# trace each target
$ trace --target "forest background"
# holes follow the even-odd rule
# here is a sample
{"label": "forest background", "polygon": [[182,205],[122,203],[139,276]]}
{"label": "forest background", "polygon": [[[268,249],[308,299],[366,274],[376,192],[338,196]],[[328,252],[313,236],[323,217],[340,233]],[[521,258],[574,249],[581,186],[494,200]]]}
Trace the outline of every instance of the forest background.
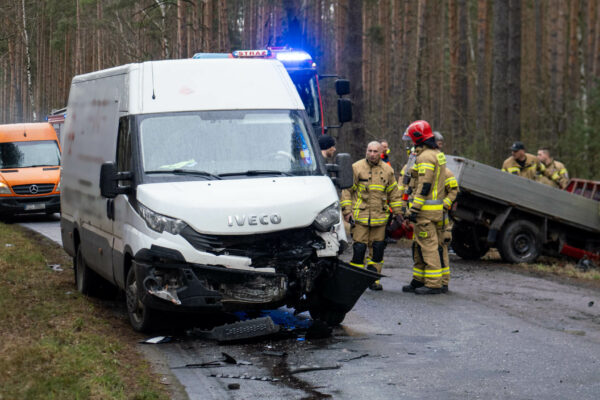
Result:
{"label": "forest background", "polygon": [[[498,167],[509,154],[512,141],[521,140],[533,154],[539,146],[548,147],[567,167],[573,177],[600,179],[600,0],[41,0],[0,0],[0,123],[43,121],[52,110],[66,107],[70,82],[74,75],[127,63],[148,60],[192,57],[195,52],[228,52],[238,49],[256,49],[271,45],[286,45],[308,51],[316,61],[320,73],[338,74],[351,80],[354,121],[329,133],[338,139],[338,151],[351,152],[355,158],[363,156],[368,140],[386,138],[391,142],[393,167],[398,171],[406,157],[400,135],[412,120],[424,119],[446,136],[446,153],[461,155]],[[335,94],[330,82],[322,81],[327,124],[336,124]]]}

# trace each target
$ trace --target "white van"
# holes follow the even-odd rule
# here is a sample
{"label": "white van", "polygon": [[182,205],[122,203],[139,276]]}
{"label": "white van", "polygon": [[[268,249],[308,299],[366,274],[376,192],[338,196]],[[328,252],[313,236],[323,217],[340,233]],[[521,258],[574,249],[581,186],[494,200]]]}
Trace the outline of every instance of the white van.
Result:
{"label": "white van", "polygon": [[[76,286],[84,295],[102,287],[98,276],[125,290],[130,321],[135,330],[146,330],[152,326],[156,309],[197,312],[277,307],[286,304],[332,323],[340,323],[375,275],[340,262],[336,258],[347,242],[334,181],[342,188],[353,184],[349,155],[339,155],[336,166],[325,165],[301,101],[287,72],[278,61],[212,59],[204,60],[171,60],[132,64],[74,77],[70,90],[63,148],[61,206],[61,231],[64,248],[74,259]],[[336,178],[329,178],[328,171],[338,170]]]}

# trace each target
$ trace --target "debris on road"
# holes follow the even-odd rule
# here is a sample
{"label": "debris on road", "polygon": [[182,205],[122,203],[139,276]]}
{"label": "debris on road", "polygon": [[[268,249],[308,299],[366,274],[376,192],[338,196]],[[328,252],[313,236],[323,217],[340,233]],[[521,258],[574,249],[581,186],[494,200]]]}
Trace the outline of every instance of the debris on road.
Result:
{"label": "debris on road", "polygon": [[209,377],[221,378],[240,379],[253,380],[262,381],[277,382],[281,380],[277,378],[267,377],[263,377],[251,376],[246,374],[242,375],[222,374],[210,374]]}
{"label": "debris on road", "polygon": [[594,305],[594,301],[590,301],[588,304],[588,307],[592,307]]}
{"label": "debris on road", "polygon": [[370,354],[366,353],[353,357],[337,360],[340,362],[347,362],[359,359],[366,357],[370,356],[369,355]]}
{"label": "debris on road", "polygon": [[338,364],[334,364],[336,365],[324,366],[320,366],[316,365],[312,366],[302,366],[295,368],[290,368],[289,372],[292,374],[317,371],[326,370],[340,369],[340,365]]}
{"label": "debris on road", "polygon": [[213,360],[205,362],[198,363],[194,363],[183,365],[185,366],[172,367],[172,369],[191,368],[205,368],[222,367],[232,365],[253,365],[252,362],[240,360],[236,360],[235,358],[228,354],[222,351],[223,358],[220,360]]}
{"label": "debris on road", "polygon": [[270,335],[279,332],[279,326],[275,324],[271,318],[267,316],[268,317],[255,318],[223,325],[215,327],[209,331],[201,330],[197,328],[192,329],[189,334],[199,337],[209,339],[213,339],[219,342],[234,341],[249,339],[257,337]]}
{"label": "debris on road", "polygon": [[146,344],[158,344],[171,342],[173,338],[170,336],[157,336],[155,337],[149,338],[139,342],[139,343]]}
{"label": "debris on road", "polygon": [[228,384],[227,388],[230,390],[236,390],[240,389],[240,384],[238,383],[232,383]]}

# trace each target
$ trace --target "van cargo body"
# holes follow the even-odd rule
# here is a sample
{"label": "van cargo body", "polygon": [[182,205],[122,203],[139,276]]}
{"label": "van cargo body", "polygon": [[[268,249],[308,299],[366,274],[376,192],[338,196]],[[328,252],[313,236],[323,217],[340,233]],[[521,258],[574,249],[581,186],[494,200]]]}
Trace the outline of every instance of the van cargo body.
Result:
{"label": "van cargo body", "polygon": [[41,212],[51,214],[60,211],[60,147],[56,133],[49,123],[27,123],[19,124],[0,125],[0,216],[11,216],[15,214],[37,213]]}
{"label": "van cargo body", "polygon": [[77,288],[84,293],[97,289],[99,276],[125,290],[130,319],[135,330],[145,330],[152,325],[154,310],[208,312],[287,305],[305,309],[338,323],[354,304],[324,301],[318,290],[337,271],[337,256],[347,243],[336,192],[299,97],[284,67],[278,61],[212,59],[208,60],[172,60],[132,64],[75,77],[71,85],[65,125],[61,230],[64,248],[75,259]]}

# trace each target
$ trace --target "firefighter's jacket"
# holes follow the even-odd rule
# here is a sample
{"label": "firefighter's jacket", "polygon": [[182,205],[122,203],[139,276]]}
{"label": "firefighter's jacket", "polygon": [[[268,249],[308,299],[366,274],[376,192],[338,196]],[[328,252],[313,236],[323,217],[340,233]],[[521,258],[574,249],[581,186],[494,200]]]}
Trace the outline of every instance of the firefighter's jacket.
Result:
{"label": "firefighter's jacket", "polygon": [[420,146],[415,149],[417,156],[416,162],[414,167],[417,172],[416,182],[414,182],[413,200],[409,212],[412,213],[418,213],[419,216],[436,222],[442,220],[443,215],[446,168],[446,163],[445,154],[436,149],[432,149],[424,146]]}
{"label": "firefighter's jacket", "polygon": [[391,208],[394,215],[401,213],[401,197],[392,167],[383,162],[378,160],[378,164],[372,164],[366,158],[356,162],[352,165],[353,171],[354,183],[351,188],[343,190],[340,204],[342,208],[344,216],[351,213],[355,223],[367,226],[381,226],[386,224],[389,216],[389,208]]}
{"label": "firefighter's jacket", "polygon": [[502,166],[502,171],[503,171],[529,179],[536,180],[537,174],[542,172],[543,168],[537,157],[529,153],[526,153],[526,159],[523,165],[519,164],[512,156],[505,160]]}
{"label": "firefighter's jacket", "polygon": [[542,170],[539,181],[545,184],[552,186],[556,188],[563,189],[567,186],[569,179],[568,173],[563,163],[553,160],[548,164],[546,165],[541,162]]}
{"label": "firefighter's jacket", "polygon": [[458,194],[459,190],[458,183],[453,173],[448,167],[444,169],[445,172],[443,176],[444,181],[443,200],[443,206],[445,210],[450,210]]}

